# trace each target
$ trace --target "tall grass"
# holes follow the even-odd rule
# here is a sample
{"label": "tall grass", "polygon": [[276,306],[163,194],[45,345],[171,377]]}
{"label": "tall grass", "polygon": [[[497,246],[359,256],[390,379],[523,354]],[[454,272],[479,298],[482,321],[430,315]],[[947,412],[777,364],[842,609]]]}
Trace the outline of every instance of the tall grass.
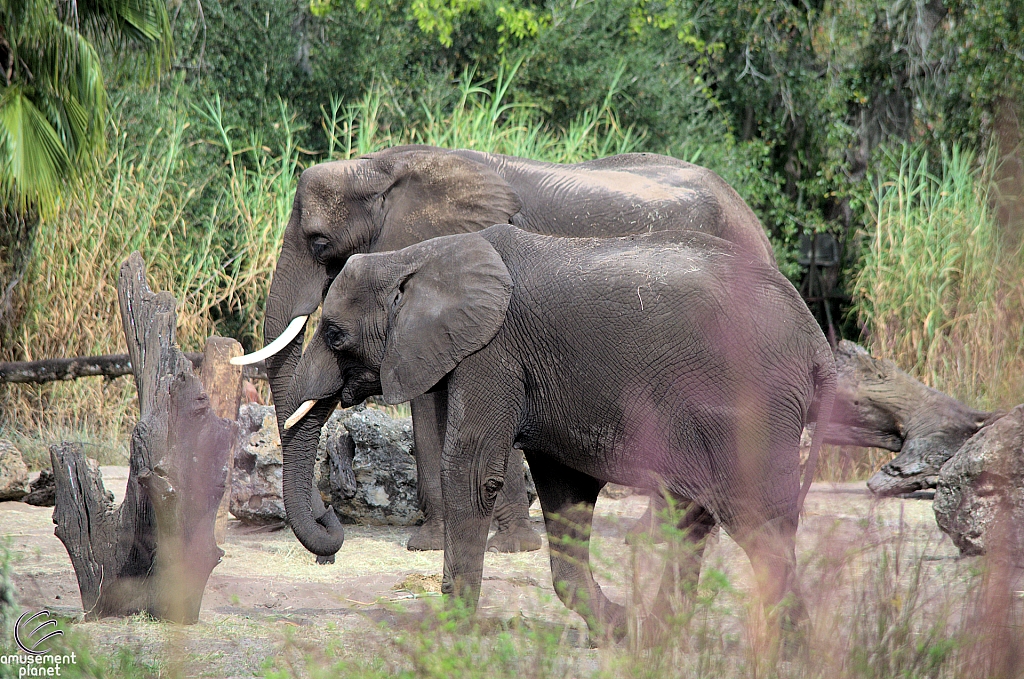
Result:
{"label": "tall grass", "polygon": [[928,385],[984,407],[1012,406],[1022,400],[1024,387],[1024,251],[1003,241],[989,201],[993,164],[992,157],[980,164],[975,155],[956,146],[942,156],[941,166],[934,173],[923,151],[909,146],[888,158],[889,169],[877,180],[871,205],[868,242],[855,288],[854,310],[863,324],[873,352],[892,359]]}
{"label": "tall grass", "polygon": [[[890,679],[894,677],[941,679],[965,678],[1018,679],[1024,675],[1024,658],[1014,652],[1024,642],[1019,625],[1020,603],[1004,575],[1007,567],[996,559],[955,561],[930,529],[925,536],[903,520],[902,509],[897,517],[873,515],[855,530],[850,523],[823,532],[805,550],[800,575],[810,619],[803,630],[780,637],[766,627],[750,579],[730,564],[707,559],[688,611],[672,619],[657,643],[639,643],[632,635],[618,643],[604,642],[598,650],[589,649],[575,614],[502,617],[491,613],[472,618],[460,609],[427,604],[425,611],[413,612],[396,608],[378,633],[356,640],[350,630],[324,646],[303,645],[290,638],[265,673],[267,678],[346,676],[354,679],[466,677],[524,679],[556,677],[600,679],[739,678]],[[601,579],[626,591],[628,615],[634,622],[644,619],[643,600],[650,597],[650,583],[638,584],[636,563],[653,558],[660,563],[687,550],[681,535],[668,530],[664,545],[636,545],[614,573]]]}
{"label": "tall grass", "polygon": [[[219,97],[169,111],[158,128],[129,135],[126,121],[115,112],[109,128],[110,152],[98,171],[70,187],[59,215],[40,222],[34,255],[15,299],[21,320],[12,339],[0,348],[0,362],[124,352],[116,289],[119,264],[136,248],[144,255],[151,287],[170,291],[178,300],[178,342],[187,350],[199,350],[210,334],[232,335],[249,347],[261,345],[263,307],[293,199],[298,173],[315,158],[346,159],[396,144],[419,143],[493,151],[561,162],[572,162],[633,149],[640,137],[619,125],[613,109],[614,87],[601,107],[583,111],[568,129],[550,129],[535,109],[505,99],[517,66],[501,70],[493,81],[476,82],[468,71],[444,103],[415,102],[423,114],[413,117],[400,108],[397,96],[382,83],[372,86],[361,100],[347,105],[336,99],[323,107],[327,151],[320,157],[298,149],[294,119],[282,103],[276,130],[245,132],[228,125]],[[24,445],[32,464],[46,464],[45,442],[87,434],[94,445],[89,454],[109,463],[124,459],[124,437],[136,418],[132,381],[91,379],[43,385],[0,385],[0,434]],[[263,141],[270,136],[281,141],[272,149]],[[213,152],[196,153],[197,144]]]}

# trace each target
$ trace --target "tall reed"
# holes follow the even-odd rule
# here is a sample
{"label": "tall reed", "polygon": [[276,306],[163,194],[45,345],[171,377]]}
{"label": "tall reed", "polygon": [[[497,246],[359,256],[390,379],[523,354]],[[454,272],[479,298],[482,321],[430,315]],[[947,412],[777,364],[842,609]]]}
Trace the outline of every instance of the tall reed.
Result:
{"label": "tall reed", "polygon": [[890,169],[876,182],[871,208],[867,244],[855,288],[854,312],[860,318],[874,352],[893,360],[927,384],[985,408],[1018,404],[1024,392],[1024,251],[1005,242],[990,207],[989,194],[993,167],[992,158],[980,163],[973,154],[956,146],[943,155],[937,174],[932,172],[925,152],[910,146],[888,157]]}

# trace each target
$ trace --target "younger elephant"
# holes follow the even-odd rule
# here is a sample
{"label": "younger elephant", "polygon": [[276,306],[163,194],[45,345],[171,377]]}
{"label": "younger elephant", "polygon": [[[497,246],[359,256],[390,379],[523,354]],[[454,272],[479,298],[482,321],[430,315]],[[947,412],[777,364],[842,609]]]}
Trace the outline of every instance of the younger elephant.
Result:
{"label": "younger elephant", "polygon": [[[294,391],[307,401],[340,398],[344,406],[381,393],[388,403],[399,403],[446,385],[448,396],[442,475],[444,506],[444,591],[477,602],[488,528],[497,492],[503,485],[510,447],[522,448],[530,465],[546,521],[555,589],[564,603],[585,617],[593,633],[625,634],[624,608],[608,600],[590,574],[588,540],[594,504],[606,481],[662,491],[708,515],[683,518],[684,526],[721,524],[748,553],[768,607],[779,604],[789,592],[801,616],[795,581],[795,531],[825,427],[815,426],[809,468],[801,487],[798,448],[803,424],[828,421],[835,390],[835,369],[829,345],[796,290],[777,270],[723,240],[694,232],[666,232],[612,239],[573,239],[538,235],[499,224],[478,233],[440,237],[394,252],[352,256],[327,294],[320,324],[296,369]],[[674,584],[669,567],[658,600],[665,603]]]}

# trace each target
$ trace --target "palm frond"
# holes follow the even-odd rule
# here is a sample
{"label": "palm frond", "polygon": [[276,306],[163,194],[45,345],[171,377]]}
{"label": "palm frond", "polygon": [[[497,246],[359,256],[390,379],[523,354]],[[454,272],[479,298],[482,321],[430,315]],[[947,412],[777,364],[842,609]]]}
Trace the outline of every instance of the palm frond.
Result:
{"label": "palm frond", "polygon": [[44,214],[55,210],[62,179],[67,175],[71,165],[69,156],[58,134],[43,113],[33,104],[24,86],[7,87],[0,101],[0,185],[8,202],[14,204],[21,212],[34,203]]}
{"label": "palm frond", "polygon": [[40,44],[48,45],[50,49],[37,51],[40,76],[46,87],[37,87],[38,96],[33,99],[54,126],[67,150],[69,157],[85,160],[104,148],[104,127],[107,104],[107,96],[103,81],[102,66],[98,55],[92,44],[70,26],[54,21],[40,37]]}
{"label": "palm frond", "polygon": [[172,34],[165,0],[77,0],[76,7],[81,26],[92,36],[104,40],[108,43],[125,47],[131,45],[144,49],[152,64],[158,71],[171,62],[173,51]]}

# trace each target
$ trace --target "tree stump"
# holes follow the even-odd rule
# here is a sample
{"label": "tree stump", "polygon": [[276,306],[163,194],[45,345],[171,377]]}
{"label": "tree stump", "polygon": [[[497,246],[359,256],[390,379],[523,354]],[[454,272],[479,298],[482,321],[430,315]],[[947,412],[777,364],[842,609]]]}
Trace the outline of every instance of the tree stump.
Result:
{"label": "tree stump", "polygon": [[840,342],[835,352],[838,382],[833,410],[825,436],[825,443],[880,448],[900,453],[897,457],[882,467],[868,482],[869,489],[876,494],[886,496],[912,492],[936,486],[941,467],[963,444],[984,426],[999,418],[1003,414],[975,410],[943,393],[928,387],[901,370],[891,361],[874,358],[862,347],[846,340]]}
{"label": "tree stump", "polygon": [[[146,284],[144,261],[136,251],[121,267],[119,286],[121,314],[139,396],[141,418],[131,435],[130,471],[125,499],[116,510],[97,469],[90,469],[79,445],[66,443],[50,448],[56,480],[55,532],[67,549],[77,574],[86,619],[146,612],[158,618],[183,623],[197,622],[204,588],[211,572],[223,554],[214,541],[214,527],[218,507],[224,493],[227,468],[237,439],[235,422],[217,416],[201,380],[194,374],[192,365],[174,343],[176,322],[175,299],[168,292],[153,293]],[[230,373],[209,390],[219,399],[230,400],[241,388],[241,374]],[[224,353],[220,341],[207,344],[208,352]]]}

